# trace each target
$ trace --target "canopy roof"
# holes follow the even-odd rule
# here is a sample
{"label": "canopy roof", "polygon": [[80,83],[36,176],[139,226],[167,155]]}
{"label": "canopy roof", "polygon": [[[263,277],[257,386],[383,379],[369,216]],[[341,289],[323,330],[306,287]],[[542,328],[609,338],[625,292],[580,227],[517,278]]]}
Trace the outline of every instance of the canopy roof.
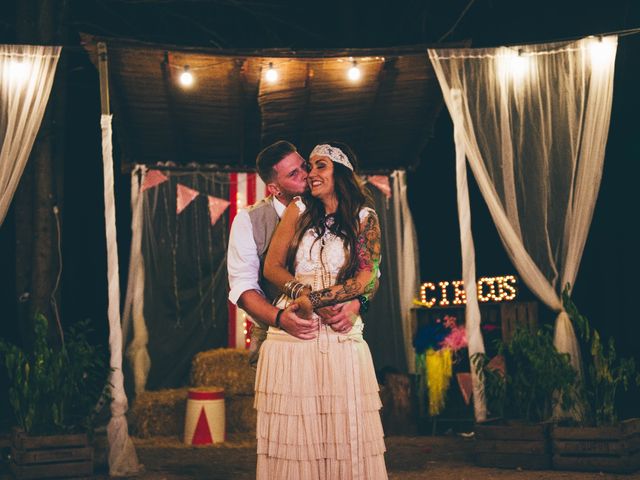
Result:
{"label": "canopy roof", "polygon": [[[348,143],[357,151],[362,171],[382,171],[416,166],[423,148],[432,134],[436,118],[443,105],[441,93],[424,45],[387,49],[301,51],[279,50],[239,51],[173,46],[83,35],[83,42],[94,64],[98,64],[97,44],[104,41],[107,46],[110,94],[116,133],[122,144],[124,164],[170,162],[178,164],[211,164],[234,170],[253,169],[258,150],[276,140],[285,138],[296,145],[305,156],[315,144],[324,140],[340,140]],[[184,88],[178,80],[186,64],[195,78],[192,87]],[[354,58],[362,74],[359,81],[351,81],[346,77]],[[264,77],[270,63],[277,70],[279,79],[272,84]]]}

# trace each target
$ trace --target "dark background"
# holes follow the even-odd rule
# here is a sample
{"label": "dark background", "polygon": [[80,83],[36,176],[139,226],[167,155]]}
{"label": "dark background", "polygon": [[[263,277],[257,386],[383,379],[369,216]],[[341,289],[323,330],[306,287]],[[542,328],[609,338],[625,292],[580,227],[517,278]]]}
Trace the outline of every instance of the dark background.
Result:
{"label": "dark background", "polygon": [[[64,184],[61,192],[63,255],[62,319],[65,326],[87,316],[94,320],[95,338],[107,341],[107,297],[99,121],[100,110],[97,74],[79,45],[78,31],[166,43],[229,48],[284,48],[299,49],[385,47],[470,39],[475,47],[560,40],[640,26],[640,4],[637,0],[516,2],[512,0],[390,1],[378,2],[329,0],[322,2],[208,0],[143,0],[99,1],[76,0],[58,2],[59,43],[64,45],[58,76],[64,76],[66,133],[55,140],[64,153]],[[601,188],[592,225],[574,292],[575,302],[605,337],[615,336],[620,354],[640,359],[640,351],[636,346],[640,331],[636,302],[635,273],[640,265],[636,237],[638,229],[637,200],[640,152],[637,113],[640,109],[640,34],[619,38],[611,126]],[[409,174],[409,198],[419,238],[422,281],[452,280],[461,277],[459,236],[456,205],[454,155],[451,120],[443,108],[432,139],[422,153],[419,167]],[[15,285],[15,225],[21,221],[12,208],[0,231],[0,314],[3,336],[19,342],[19,307]],[[470,175],[473,231],[475,238],[478,276],[514,273],[481,197]],[[121,175],[116,178],[121,271],[124,291],[130,231],[129,176]],[[17,1],[5,2],[0,20],[0,43],[16,43],[19,37],[16,26],[20,21],[38,22],[37,11],[27,20]],[[623,401],[623,416],[640,414],[636,390]]]}

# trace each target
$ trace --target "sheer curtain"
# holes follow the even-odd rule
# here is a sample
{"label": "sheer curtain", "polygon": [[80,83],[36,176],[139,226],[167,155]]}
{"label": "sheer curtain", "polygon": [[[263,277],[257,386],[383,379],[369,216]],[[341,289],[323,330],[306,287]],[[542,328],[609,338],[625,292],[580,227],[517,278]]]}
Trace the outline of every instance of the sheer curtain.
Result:
{"label": "sheer curtain", "polygon": [[[559,351],[570,353],[575,369],[580,370],[579,350],[571,322],[562,308],[560,293],[566,284],[574,284],[590,225],[601,178],[611,110],[617,37],[609,36],[569,42],[486,49],[446,49],[428,50],[456,131],[460,131],[455,140],[457,153],[466,157],[510,257],[523,280],[542,302],[558,313],[555,329],[555,344]],[[473,246],[463,244],[463,264],[474,256]],[[460,214],[469,216],[468,204]]]}
{"label": "sheer curtain", "polygon": [[54,47],[11,45],[0,45],[0,226],[3,223],[29,156],[43,117],[50,94],[61,49],[60,47]]}
{"label": "sheer curtain", "polygon": [[419,260],[417,238],[414,221],[410,211],[407,196],[406,171],[395,170],[391,175],[392,181],[392,194],[391,199],[393,203],[395,230],[395,238],[398,269],[398,283],[400,310],[406,359],[409,373],[415,373],[415,354],[412,344],[411,308],[419,286]]}

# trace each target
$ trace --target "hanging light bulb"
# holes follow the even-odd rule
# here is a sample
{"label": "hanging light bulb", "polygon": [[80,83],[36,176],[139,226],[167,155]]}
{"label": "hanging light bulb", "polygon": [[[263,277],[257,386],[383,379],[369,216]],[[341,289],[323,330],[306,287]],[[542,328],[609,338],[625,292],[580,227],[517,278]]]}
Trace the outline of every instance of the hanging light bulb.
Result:
{"label": "hanging light bulb", "polygon": [[357,65],[357,63],[354,59],[352,66],[348,71],[348,78],[352,81],[358,81],[361,77],[361,72]]}
{"label": "hanging light bulb", "polygon": [[8,63],[8,68],[9,78],[14,82],[18,84],[22,84],[28,78],[29,72],[29,67],[27,63],[23,60],[17,60],[13,59]]}
{"label": "hanging light bulb", "polygon": [[499,57],[497,63],[499,75],[504,78],[513,80],[515,82],[522,82],[526,77],[531,67],[531,57],[527,55],[524,55],[522,49],[518,49],[518,52],[511,51]]}
{"label": "hanging light bulb", "polygon": [[185,87],[189,87],[193,85],[194,79],[192,74],[188,65],[185,65],[182,73],[180,76],[180,83]]}
{"label": "hanging light bulb", "polygon": [[615,58],[616,50],[616,42],[609,37],[604,38],[600,36],[597,38],[592,37],[589,45],[589,49],[592,67],[600,69],[604,68],[609,65],[611,61]]}
{"label": "hanging light bulb", "polygon": [[275,83],[278,79],[278,74],[277,70],[273,67],[273,63],[269,63],[269,67],[266,72],[266,76],[265,74],[266,80],[270,83]]}

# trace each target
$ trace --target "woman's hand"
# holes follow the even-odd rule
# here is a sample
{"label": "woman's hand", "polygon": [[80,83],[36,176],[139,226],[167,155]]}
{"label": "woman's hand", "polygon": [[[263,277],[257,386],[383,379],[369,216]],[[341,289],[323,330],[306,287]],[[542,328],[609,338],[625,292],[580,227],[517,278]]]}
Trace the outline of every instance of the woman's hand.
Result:
{"label": "woman's hand", "polygon": [[299,307],[297,311],[297,315],[302,318],[307,319],[311,319],[313,312],[313,307],[307,295],[303,295],[294,300],[294,301]]}

